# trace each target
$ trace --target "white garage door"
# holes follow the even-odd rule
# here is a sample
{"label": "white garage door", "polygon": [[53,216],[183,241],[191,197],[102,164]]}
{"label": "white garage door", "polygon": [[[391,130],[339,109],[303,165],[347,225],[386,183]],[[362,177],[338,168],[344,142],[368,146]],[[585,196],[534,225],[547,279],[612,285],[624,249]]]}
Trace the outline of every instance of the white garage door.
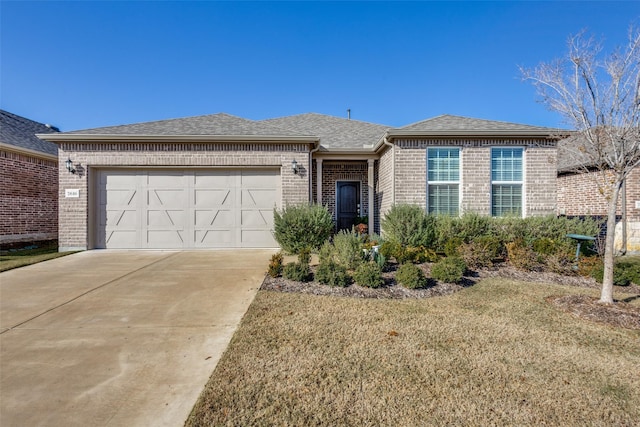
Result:
{"label": "white garage door", "polygon": [[198,248],[278,247],[271,234],[273,227],[273,210],[280,199],[280,180],[278,170],[123,170],[99,170],[97,183],[96,248],[155,248],[159,249]]}

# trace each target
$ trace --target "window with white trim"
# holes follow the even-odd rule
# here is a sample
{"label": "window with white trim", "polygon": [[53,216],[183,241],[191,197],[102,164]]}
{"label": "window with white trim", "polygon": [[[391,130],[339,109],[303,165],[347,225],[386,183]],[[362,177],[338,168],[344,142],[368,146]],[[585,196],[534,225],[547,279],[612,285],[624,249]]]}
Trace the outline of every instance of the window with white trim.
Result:
{"label": "window with white trim", "polygon": [[459,191],[460,169],[460,148],[450,147],[435,147],[427,149],[427,209],[429,213],[445,215],[457,216],[459,212]]}
{"label": "window with white trim", "polygon": [[523,160],[523,147],[496,147],[491,149],[491,210],[492,216],[517,215],[522,215]]}

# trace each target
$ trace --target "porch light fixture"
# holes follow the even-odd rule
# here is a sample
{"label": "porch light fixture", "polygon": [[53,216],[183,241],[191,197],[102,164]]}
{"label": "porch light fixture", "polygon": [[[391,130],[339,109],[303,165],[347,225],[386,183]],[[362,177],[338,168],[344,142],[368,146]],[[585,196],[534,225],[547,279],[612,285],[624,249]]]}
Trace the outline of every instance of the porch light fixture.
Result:
{"label": "porch light fixture", "polygon": [[69,157],[65,162],[66,169],[67,169],[69,173],[74,174],[76,173],[76,170],[71,159]]}
{"label": "porch light fixture", "polygon": [[294,174],[298,174],[298,170],[299,172],[297,161],[294,159],[293,159],[291,164],[292,170]]}

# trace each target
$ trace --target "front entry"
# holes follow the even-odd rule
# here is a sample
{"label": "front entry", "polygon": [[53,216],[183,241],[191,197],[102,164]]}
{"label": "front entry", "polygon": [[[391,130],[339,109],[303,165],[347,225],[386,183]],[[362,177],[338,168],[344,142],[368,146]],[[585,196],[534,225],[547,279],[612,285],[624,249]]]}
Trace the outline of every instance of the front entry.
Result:
{"label": "front entry", "polygon": [[360,182],[354,181],[337,181],[336,216],[337,230],[350,230],[355,224],[356,219],[360,214]]}

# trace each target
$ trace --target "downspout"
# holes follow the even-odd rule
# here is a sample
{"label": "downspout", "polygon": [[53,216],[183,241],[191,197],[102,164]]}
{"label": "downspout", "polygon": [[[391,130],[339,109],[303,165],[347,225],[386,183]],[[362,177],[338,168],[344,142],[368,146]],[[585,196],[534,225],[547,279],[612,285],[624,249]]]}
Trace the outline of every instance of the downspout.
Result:
{"label": "downspout", "polygon": [[309,201],[312,205],[313,203],[313,173],[312,175],[313,170],[312,165],[313,158],[313,153],[317,152],[320,148],[320,144],[318,140],[318,144],[316,148],[312,149],[309,153],[309,179],[308,183],[309,191]]}

